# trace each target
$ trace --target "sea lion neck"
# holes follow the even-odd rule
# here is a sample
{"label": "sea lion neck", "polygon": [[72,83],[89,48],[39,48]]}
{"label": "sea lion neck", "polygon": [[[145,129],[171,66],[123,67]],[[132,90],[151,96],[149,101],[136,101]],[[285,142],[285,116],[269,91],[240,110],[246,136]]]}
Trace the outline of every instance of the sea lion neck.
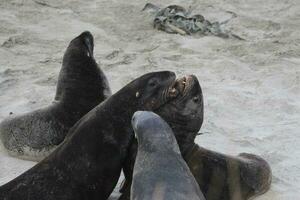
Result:
{"label": "sea lion neck", "polygon": [[90,32],[83,32],[83,33],[71,41],[63,57],[62,67],[59,73],[58,81],[56,90],[55,101],[60,101],[67,102],[65,106],[75,109],[79,107],[91,107],[86,112],[93,108],[100,102],[107,98],[111,93],[107,79],[103,72],[100,68],[96,62],[94,58],[93,51],[94,46],[93,37]]}
{"label": "sea lion neck", "polygon": [[[126,89],[123,89],[114,94],[110,100],[112,106],[111,106],[112,111],[116,112],[117,113],[131,113],[130,117],[129,117],[130,119],[134,112],[135,111],[138,109],[139,103],[137,97],[136,99],[133,93],[130,89],[124,88]],[[114,105],[119,105],[117,106],[113,106]]]}
{"label": "sea lion neck", "polygon": [[195,137],[196,137],[198,132],[194,131],[189,131],[178,129],[173,129],[174,134],[178,143],[180,150],[183,156],[184,155],[185,155],[189,150],[193,145],[194,147],[195,141],[194,143]]}
{"label": "sea lion neck", "polygon": [[70,55],[65,55],[63,65],[61,70],[59,74],[56,93],[55,100],[66,112],[71,113],[70,118],[71,121],[77,120],[96,106],[101,102],[111,95],[111,92],[108,83],[107,79],[102,71],[95,62],[93,58],[83,58],[77,62],[77,58],[70,60]]}
{"label": "sea lion neck", "polygon": [[162,155],[167,154],[176,154],[180,155],[180,149],[171,141],[170,140],[161,142],[162,139],[157,138],[152,141],[154,142],[146,142],[138,143],[138,149],[144,153],[151,154],[153,153],[156,154],[158,153]]}

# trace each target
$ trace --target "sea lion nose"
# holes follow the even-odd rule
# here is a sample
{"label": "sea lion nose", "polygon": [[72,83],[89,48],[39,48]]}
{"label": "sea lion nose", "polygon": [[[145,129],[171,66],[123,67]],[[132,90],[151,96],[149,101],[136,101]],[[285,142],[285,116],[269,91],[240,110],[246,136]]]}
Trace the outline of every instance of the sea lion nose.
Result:
{"label": "sea lion nose", "polygon": [[153,113],[148,111],[137,111],[133,114],[131,122],[132,124],[133,129],[136,130],[138,129],[138,126],[143,127],[146,122],[147,124],[147,120],[153,116]]}
{"label": "sea lion nose", "polygon": [[134,131],[134,136],[137,140],[138,125],[138,120],[143,113],[143,111],[136,111],[133,115],[131,120],[131,124]]}
{"label": "sea lion nose", "polygon": [[144,111],[137,111],[133,114],[132,118],[132,122],[136,124],[137,123],[137,119],[140,118],[138,117],[142,115]]}
{"label": "sea lion nose", "polygon": [[80,36],[83,40],[83,41],[86,47],[88,52],[88,56],[94,57],[93,56],[94,42],[93,35],[88,31],[83,32]]}
{"label": "sea lion nose", "polygon": [[137,122],[140,115],[142,115],[143,111],[137,111],[133,114],[131,122],[132,124],[133,129],[136,130],[137,130],[137,125],[138,123]]}

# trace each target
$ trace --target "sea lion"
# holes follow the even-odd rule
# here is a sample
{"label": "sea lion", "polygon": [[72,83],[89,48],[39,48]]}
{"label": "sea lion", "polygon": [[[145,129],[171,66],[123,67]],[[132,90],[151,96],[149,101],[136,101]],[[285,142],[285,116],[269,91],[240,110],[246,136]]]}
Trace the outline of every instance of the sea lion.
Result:
{"label": "sea lion", "polygon": [[70,130],[62,144],[51,154],[35,166],[15,179],[6,184],[0,188],[0,200],[80,200],[84,199],[93,200],[103,200],[108,198],[117,183],[128,149],[129,144],[133,137],[133,131],[130,123],[132,115],[138,110],[154,110],[178,97],[178,88],[176,81],[174,72],[164,71],[149,73],[137,78],[100,104],[79,120]]}
{"label": "sea lion", "polygon": [[132,124],[138,143],[138,152],[134,166],[133,179],[131,190],[131,200],[151,200],[155,199],[166,200],[206,200],[200,190],[199,186],[182,157],[175,137],[169,125],[160,117],[152,112],[144,111],[138,111],[133,115]]}
{"label": "sea lion", "polygon": [[[204,109],[202,90],[196,76],[187,76],[182,79],[181,89],[184,85],[184,89],[179,96],[171,102],[153,111],[159,115],[169,124],[173,131],[177,140],[180,150],[190,169],[198,183],[202,192],[207,200],[235,200],[233,194],[235,192],[230,189],[233,183],[229,180],[237,180],[241,181],[235,186],[244,192],[240,200],[245,200],[263,193],[269,189],[271,182],[270,182],[272,175],[271,170],[267,162],[258,156],[251,154],[240,154],[240,156],[231,156],[208,150],[201,147],[195,143],[195,139],[203,123]],[[131,144],[129,152],[123,167],[125,178],[123,185],[120,190],[121,193],[120,200],[130,200],[130,191],[134,162],[137,150],[137,144],[135,139]],[[223,178],[216,181],[212,174],[213,170]],[[217,191],[213,196],[208,195],[211,191]]]}
{"label": "sea lion", "polygon": [[71,41],[64,55],[63,60],[62,67],[59,75],[55,100],[51,105],[32,112],[4,120],[0,125],[0,138],[5,148],[10,155],[19,157],[24,159],[35,160],[40,160],[52,152],[64,139],[68,131],[80,118],[105,99],[112,94],[109,87],[108,82],[104,74],[97,64],[93,56],[94,43],[92,34],[87,31],[82,33],[77,37]]}

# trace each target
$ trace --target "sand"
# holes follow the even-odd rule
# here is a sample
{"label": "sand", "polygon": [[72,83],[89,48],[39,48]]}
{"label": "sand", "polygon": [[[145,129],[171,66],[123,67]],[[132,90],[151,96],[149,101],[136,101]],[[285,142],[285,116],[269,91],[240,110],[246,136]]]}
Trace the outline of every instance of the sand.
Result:
{"label": "sand", "polygon": [[[231,17],[229,12],[234,12],[237,16],[228,23],[225,28],[242,37],[245,41],[218,38],[213,36],[184,36],[164,33],[153,29],[151,22],[152,18],[151,14],[140,11],[147,2],[138,0],[125,1],[109,0],[105,1],[95,0],[82,1],[76,0],[0,0],[0,121],[11,113],[18,114],[28,112],[49,104],[54,98],[55,88],[63,54],[70,40],[85,30],[91,31],[95,38],[95,57],[109,78],[112,89],[116,91],[131,80],[147,72],[161,70],[173,70],[179,75],[188,74],[196,74],[202,86],[205,100],[205,119],[201,131],[203,135],[197,137],[197,143],[207,148],[234,155],[243,152],[255,153],[265,158],[271,165],[273,172],[273,182],[270,191],[256,199],[263,200],[294,200],[300,197],[300,100],[300,0],[253,0],[249,1],[241,0],[180,1],[158,0],[152,2],[160,5],[179,4],[186,7],[193,6],[194,12],[202,14],[211,21],[223,21]],[[14,178],[36,163],[9,157],[0,149],[0,185]]]}

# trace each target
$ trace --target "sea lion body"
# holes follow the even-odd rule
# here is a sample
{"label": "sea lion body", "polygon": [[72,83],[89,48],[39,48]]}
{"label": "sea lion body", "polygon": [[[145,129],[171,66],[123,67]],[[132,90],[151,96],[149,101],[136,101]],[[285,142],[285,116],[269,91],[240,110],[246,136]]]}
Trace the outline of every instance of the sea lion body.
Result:
{"label": "sea lion body", "polygon": [[205,199],[199,188],[199,187],[190,170],[183,159],[174,135],[168,124],[157,115],[151,112],[139,111],[134,114],[132,121],[132,125],[138,141],[138,151],[134,167],[132,187],[131,188],[131,200],[150,200],[154,199],[167,200],[171,199],[174,200],[203,200]]}
{"label": "sea lion body", "polygon": [[[130,123],[133,113],[138,110],[151,110],[156,109],[165,104],[169,98],[163,98],[163,94],[167,94],[172,86],[175,79],[175,74],[170,71],[151,73],[147,74],[133,81],[89,112],[74,125],[61,145],[49,156],[29,170],[10,182],[0,187],[0,200],[80,200],[103,200],[107,199],[113,190],[117,183],[125,157],[127,153],[129,144],[133,136],[133,131]],[[137,91],[139,94],[137,98]]]}
{"label": "sea lion body", "polygon": [[62,68],[59,75],[55,100],[50,106],[28,113],[18,116],[5,119],[0,125],[0,138],[5,148],[10,155],[16,156],[24,159],[35,160],[40,160],[48,155],[62,142],[70,128],[83,116],[101,102],[111,95],[111,91],[109,87],[108,82],[104,74],[95,61],[93,57],[93,36],[88,32],[84,32],[71,41],[65,53],[63,60]]}

